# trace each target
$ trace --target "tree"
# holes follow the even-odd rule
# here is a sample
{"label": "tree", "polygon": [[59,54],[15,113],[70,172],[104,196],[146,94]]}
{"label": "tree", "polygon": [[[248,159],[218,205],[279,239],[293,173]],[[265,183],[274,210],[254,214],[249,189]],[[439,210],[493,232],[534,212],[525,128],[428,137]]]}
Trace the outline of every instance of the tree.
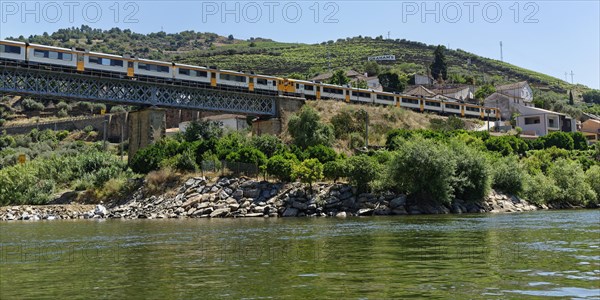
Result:
{"label": "tree", "polygon": [[375,61],[368,61],[365,65],[365,71],[368,75],[369,76],[375,76],[379,74],[380,72],[380,68],[379,64]]}
{"label": "tree", "polygon": [[292,177],[298,179],[303,183],[308,184],[312,191],[312,183],[313,183],[323,178],[323,165],[316,159],[306,159],[302,163],[298,164],[293,167]]}
{"label": "tree", "polygon": [[357,79],[359,80],[353,81],[351,82],[351,86],[355,88],[366,89],[368,88],[368,85],[366,81],[365,80]]}
{"label": "tree", "polygon": [[372,157],[364,155],[357,155],[350,157],[347,161],[347,176],[351,183],[353,185],[357,188],[359,192],[365,192],[369,189],[369,184],[376,179],[380,173],[380,166],[376,160]]}
{"label": "tree", "polygon": [[600,104],[600,90],[591,90],[582,94],[583,100],[587,103],[591,103]]}
{"label": "tree", "polygon": [[256,136],[252,137],[251,142],[253,146],[261,151],[268,157],[272,157],[275,153],[284,149],[285,147],[280,139],[273,135],[267,134],[262,134],[264,135]]}
{"label": "tree", "polygon": [[406,82],[402,80],[398,74],[389,72],[379,74],[378,78],[379,82],[383,88],[384,92],[403,92],[406,87]]}
{"label": "tree", "polygon": [[190,122],[183,135],[186,141],[191,142],[198,140],[207,140],[213,138],[219,138],[223,135],[222,122],[214,121],[207,121],[202,120],[198,121],[194,121]]}
{"label": "tree", "polygon": [[283,155],[275,155],[268,160],[267,165],[267,170],[268,174],[277,177],[281,181],[287,182],[291,181],[293,169],[295,161],[287,158]]}
{"label": "tree", "polygon": [[340,178],[348,176],[348,165],[345,159],[336,159],[338,160],[330,161],[324,164],[324,177],[328,179],[332,180],[335,182]]}
{"label": "tree", "polygon": [[483,100],[489,96],[496,92],[496,90],[494,86],[490,84],[486,84],[482,86],[475,92],[475,98],[479,100]]}
{"label": "tree", "polygon": [[545,148],[550,148],[554,146],[558,148],[569,150],[574,150],[574,142],[573,138],[569,133],[563,132],[553,132],[549,134],[540,138],[543,142]]}
{"label": "tree", "polygon": [[306,151],[308,153],[308,157],[318,159],[321,163],[325,164],[326,163],[334,160],[337,158],[337,154],[334,149],[331,148],[327,146],[321,145],[316,145],[308,148]]}
{"label": "tree", "polygon": [[296,145],[304,149],[308,148],[308,147],[321,144],[328,146],[331,144],[334,138],[332,126],[324,124],[320,122],[320,118],[317,112],[312,108],[308,106],[303,106],[299,113],[292,116],[288,122],[288,131],[292,137]]}
{"label": "tree", "polygon": [[344,85],[348,84],[350,80],[348,78],[346,75],[344,70],[338,70],[334,72],[330,80],[329,81],[330,84],[340,85]]}
{"label": "tree", "polygon": [[447,78],[447,65],[444,53],[445,47],[439,44],[434,52],[434,60],[432,64],[430,66],[431,71],[431,75],[437,80],[441,79],[446,80]]}
{"label": "tree", "polygon": [[574,105],[574,100],[573,95],[571,89],[569,92],[569,103],[570,105]]}
{"label": "tree", "polygon": [[228,37],[228,41],[233,41],[234,39],[234,37],[231,33]]}

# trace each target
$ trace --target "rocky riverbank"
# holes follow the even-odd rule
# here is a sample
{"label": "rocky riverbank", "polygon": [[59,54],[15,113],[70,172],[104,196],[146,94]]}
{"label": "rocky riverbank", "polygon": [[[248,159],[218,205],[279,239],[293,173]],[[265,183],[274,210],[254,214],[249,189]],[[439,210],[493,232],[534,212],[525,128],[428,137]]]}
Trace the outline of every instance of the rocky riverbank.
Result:
{"label": "rocky riverbank", "polygon": [[112,205],[59,205],[37,206],[12,206],[0,208],[0,220],[36,220],[104,218],[125,219],[196,218],[250,217],[335,217],[385,215],[398,215],[501,212],[513,212],[537,210],[539,208],[517,197],[506,195],[492,191],[482,203],[469,203],[457,199],[450,205],[419,203],[410,203],[405,195],[388,193],[379,194],[359,193],[352,187],[346,184],[314,184],[312,191],[300,183],[289,184],[262,182],[244,178],[221,178],[212,182],[202,176],[187,180],[172,196],[167,195],[144,197],[144,187],[140,188],[128,199]]}

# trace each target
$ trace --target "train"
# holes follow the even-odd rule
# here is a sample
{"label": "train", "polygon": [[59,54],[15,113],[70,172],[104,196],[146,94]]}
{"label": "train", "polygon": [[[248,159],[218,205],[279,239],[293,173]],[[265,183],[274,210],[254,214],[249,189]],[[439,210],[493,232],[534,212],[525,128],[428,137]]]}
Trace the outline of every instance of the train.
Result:
{"label": "train", "polygon": [[20,64],[34,65],[50,68],[58,68],[75,72],[84,72],[137,80],[157,80],[198,85],[202,86],[273,95],[302,97],[311,100],[338,100],[347,102],[386,105],[407,108],[415,111],[457,115],[462,117],[487,118],[499,119],[500,111],[496,108],[486,107],[455,101],[446,101],[395,93],[328,84],[316,81],[311,81],[256,74],[257,73],[217,69],[216,67],[198,66],[139,58],[129,55],[115,55],[96,52],[78,48],[71,49],[6,40],[0,40],[0,60]]}

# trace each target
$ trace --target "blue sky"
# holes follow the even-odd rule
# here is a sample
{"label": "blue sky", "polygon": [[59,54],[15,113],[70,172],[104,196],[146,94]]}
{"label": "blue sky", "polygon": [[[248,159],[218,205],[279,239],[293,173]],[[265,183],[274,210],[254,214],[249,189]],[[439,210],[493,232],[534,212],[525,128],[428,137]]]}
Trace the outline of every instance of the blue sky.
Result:
{"label": "blue sky", "polygon": [[263,37],[286,42],[314,43],[352,36],[378,36],[405,39],[432,44],[443,44],[453,49],[459,48],[482,56],[500,59],[499,41],[503,42],[504,61],[526,68],[548,74],[564,80],[566,72],[574,72],[574,81],[598,89],[600,85],[600,1],[419,1],[186,1],[10,1],[0,0],[0,38],[51,32],[61,28],[85,24],[97,28],[108,29],[113,27],[128,28],[136,32],[146,33],[164,30],[170,33],[188,30],[217,33],[223,35],[233,34],[237,38]]}

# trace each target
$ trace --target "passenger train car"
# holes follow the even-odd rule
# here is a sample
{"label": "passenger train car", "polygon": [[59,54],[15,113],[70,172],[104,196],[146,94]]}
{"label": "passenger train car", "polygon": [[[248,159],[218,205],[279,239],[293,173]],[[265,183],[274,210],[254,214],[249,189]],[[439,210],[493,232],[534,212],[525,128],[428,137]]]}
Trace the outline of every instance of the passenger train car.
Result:
{"label": "passenger train car", "polygon": [[228,70],[137,58],[126,55],[121,56],[88,51],[75,48],[71,49],[4,40],[0,40],[0,60],[5,62],[38,66],[49,68],[59,68],[79,72],[101,73],[110,76],[118,76],[123,78],[170,81],[174,82],[208,86],[216,88],[247,92],[254,92],[273,95],[283,95],[300,97],[313,100],[336,100],[357,103],[366,103],[401,107],[422,112],[433,112],[443,114],[452,114],[468,117],[484,118],[488,116],[499,119],[499,110],[495,108],[488,108],[464,103],[417,97],[393,93],[376,91],[303,80],[292,79]]}

